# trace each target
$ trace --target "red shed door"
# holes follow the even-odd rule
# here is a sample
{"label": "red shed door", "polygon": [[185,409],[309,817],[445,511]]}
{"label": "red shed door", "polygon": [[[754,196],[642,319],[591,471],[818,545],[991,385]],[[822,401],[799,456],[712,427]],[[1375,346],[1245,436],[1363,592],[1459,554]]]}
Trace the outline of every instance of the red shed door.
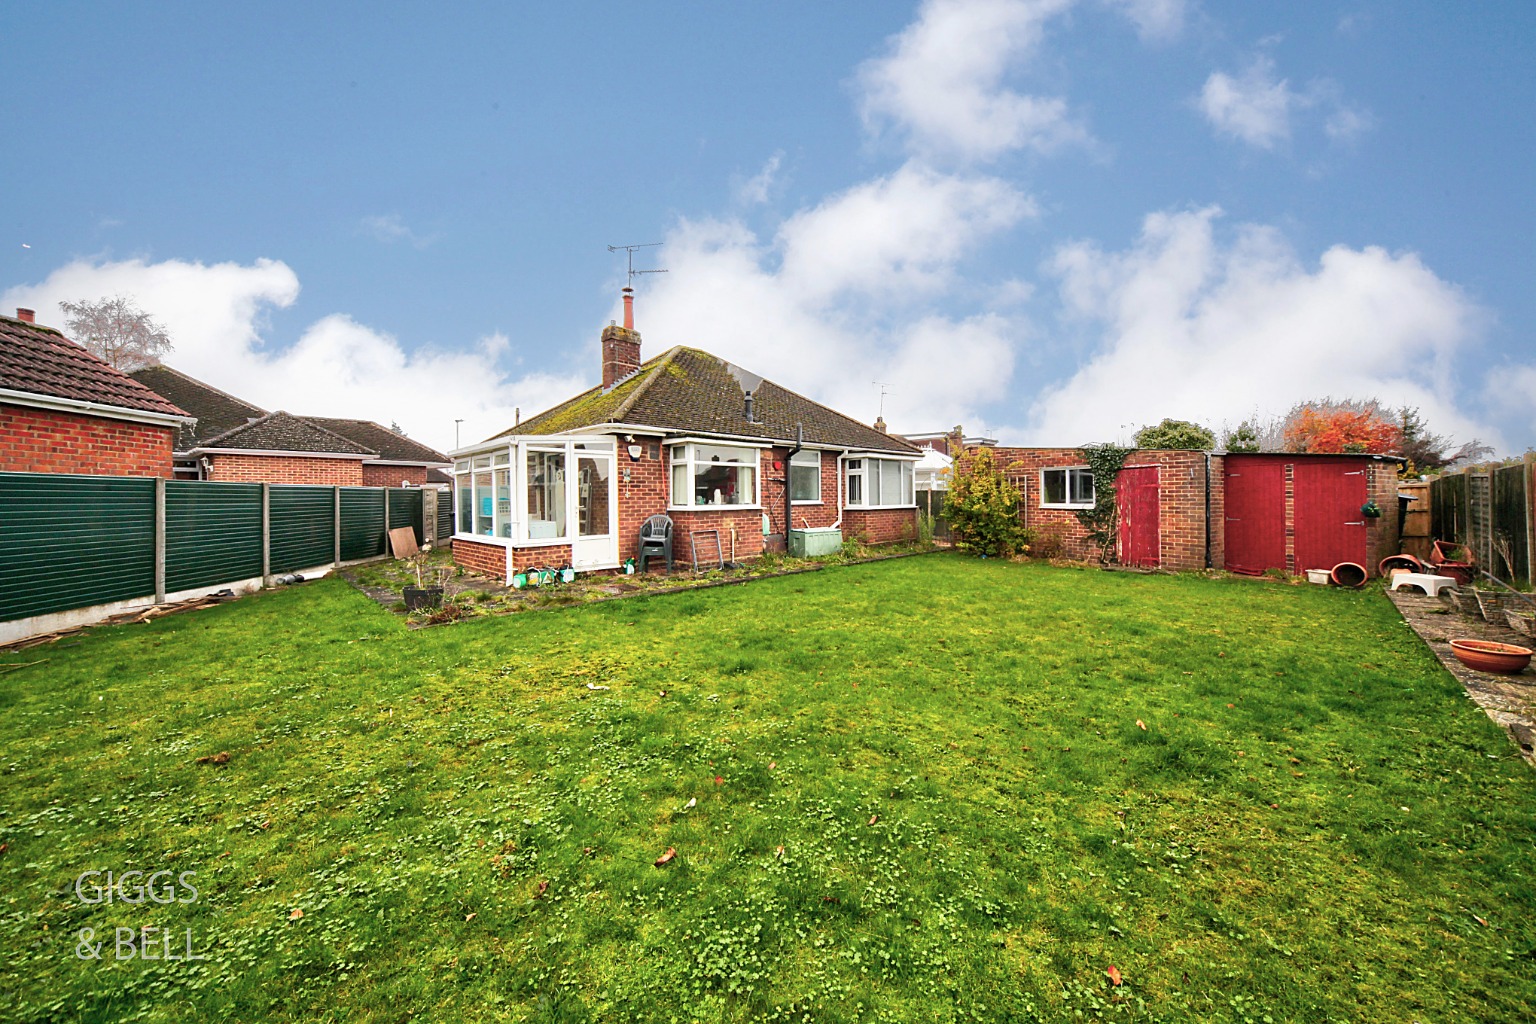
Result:
{"label": "red shed door", "polygon": [[1124,467],[1116,478],[1116,499],[1119,521],[1119,558],[1123,565],[1152,568],[1160,565],[1160,529],[1159,466]]}
{"label": "red shed door", "polygon": [[1297,460],[1294,470],[1294,550],[1297,572],[1309,569],[1329,569],[1341,562],[1353,562],[1367,568],[1367,528],[1361,508],[1369,496],[1364,462],[1314,461]]}
{"label": "red shed door", "polygon": [[1271,567],[1285,570],[1285,465],[1282,459],[1228,455],[1224,464],[1224,531],[1225,567],[1228,571],[1258,575]]}

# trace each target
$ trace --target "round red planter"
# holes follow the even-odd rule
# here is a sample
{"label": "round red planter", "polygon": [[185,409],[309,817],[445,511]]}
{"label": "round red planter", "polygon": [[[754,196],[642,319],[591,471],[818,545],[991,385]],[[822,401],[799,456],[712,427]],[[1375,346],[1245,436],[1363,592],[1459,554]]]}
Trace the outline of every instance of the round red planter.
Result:
{"label": "round red planter", "polygon": [[1403,553],[1388,556],[1382,559],[1378,566],[1378,574],[1383,577],[1389,577],[1393,569],[1402,568],[1414,573],[1424,573],[1428,571],[1424,564],[1413,555]]}
{"label": "round red planter", "polygon": [[1364,586],[1367,579],[1367,573],[1364,567],[1356,563],[1348,562],[1341,562],[1334,566],[1330,573],[1330,577],[1336,586],[1356,588]]}
{"label": "round red planter", "polygon": [[1470,639],[1451,640],[1452,651],[1456,658],[1468,667],[1475,670],[1506,674],[1521,673],[1530,663],[1533,653],[1531,649],[1508,644]]}

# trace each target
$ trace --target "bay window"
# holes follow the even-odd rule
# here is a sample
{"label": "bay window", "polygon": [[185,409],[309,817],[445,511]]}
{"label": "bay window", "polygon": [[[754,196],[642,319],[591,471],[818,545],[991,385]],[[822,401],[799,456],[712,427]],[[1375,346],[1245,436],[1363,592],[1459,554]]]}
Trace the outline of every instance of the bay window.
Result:
{"label": "bay window", "polygon": [[913,461],[906,460],[861,457],[847,460],[846,465],[847,489],[847,503],[849,507],[910,507],[915,505]]}
{"label": "bay window", "polygon": [[759,456],[757,449],[713,444],[687,443],[671,447],[671,503],[675,507],[720,506],[755,506],[759,504],[758,487]]}

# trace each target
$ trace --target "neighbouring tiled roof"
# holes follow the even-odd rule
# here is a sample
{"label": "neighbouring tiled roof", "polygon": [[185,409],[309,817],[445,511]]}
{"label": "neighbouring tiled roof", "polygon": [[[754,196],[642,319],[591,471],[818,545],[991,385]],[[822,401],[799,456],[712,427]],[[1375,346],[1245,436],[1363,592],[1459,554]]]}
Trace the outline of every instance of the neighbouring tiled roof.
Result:
{"label": "neighbouring tiled roof", "polygon": [[376,457],[378,452],[354,442],[307,419],[280,410],[204,441],[198,448],[250,450],[254,452],[277,451]]}
{"label": "neighbouring tiled roof", "polygon": [[306,416],[305,419],[377,452],[379,459],[398,462],[451,464],[452,460],[444,454],[369,420]]}
{"label": "neighbouring tiled roof", "polygon": [[166,398],[67,339],[55,329],[0,315],[0,388],[42,396],[108,405],[133,410],[185,417],[187,412]]}
{"label": "neighbouring tiled roof", "polygon": [[[778,442],[795,440],[797,423],[803,428],[805,442],[852,449],[913,453],[920,450],[899,437],[888,435],[703,351],[679,346],[643,364],[635,374],[606,392],[597,386],[498,435],[560,433],[609,422],[661,428],[674,432],[720,434]],[[754,423],[746,421],[744,396],[749,386],[754,394]]]}
{"label": "neighbouring tiled roof", "polygon": [[133,371],[131,376],[157,393],[173,401],[197,418],[196,425],[182,426],[176,445],[176,451],[188,451],[210,439],[266,415],[268,411],[242,400],[165,365],[157,365]]}

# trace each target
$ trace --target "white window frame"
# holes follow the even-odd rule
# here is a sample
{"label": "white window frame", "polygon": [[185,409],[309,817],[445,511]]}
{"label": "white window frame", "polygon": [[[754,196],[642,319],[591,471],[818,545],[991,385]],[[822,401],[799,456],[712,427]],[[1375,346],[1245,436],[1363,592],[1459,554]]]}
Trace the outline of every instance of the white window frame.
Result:
{"label": "white window frame", "polygon": [[[1092,469],[1088,466],[1079,465],[1075,466],[1046,467],[1039,470],[1039,480],[1040,508],[1081,510],[1094,508],[1096,498],[1096,483],[1093,479]],[[1064,473],[1063,484],[1063,492],[1069,500],[1057,503],[1047,501],[1046,497],[1049,492],[1046,482],[1047,473]],[[1093,497],[1085,503],[1080,501],[1072,501],[1074,475],[1088,475]]]}
{"label": "white window frame", "polygon": [[[579,538],[579,500],[578,481],[571,469],[581,455],[607,453],[618,473],[617,445],[610,435],[524,435],[496,445],[454,452],[455,538],[522,549],[573,545]],[[531,452],[563,453],[565,470],[565,532],[562,536],[530,538],[527,507],[528,487],[527,460]],[[483,495],[474,484],[474,473],[491,473],[492,534],[481,534],[474,529]],[[504,512],[495,495],[496,474],[507,472],[510,507]],[[471,523],[459,522],[463,508],[461,494],[467,490],[470,496]],[[610,502],[609,536],[617,530],[617,502]]]}
{"label": "white window frame", "polygon": [[807,449],[796,453],[790,458],[786,475],[786,485],[793,491],[793,472],[796,465],[803,469],[814,467],[816,486],[816,494],[814,498],[806,499],[792,499],[792,505],[823,505],[821,482],[822,467],[821,462],[821,451]]}
{"label": "white window frame", "polygon": [[[669,511],[727,510],[761,510],[763,479],[761,452],[762,447],[728,441],[704,439],[687,439],[668,444],[667,481]],[[685,466],[690,494],[699,466],[736,466],[751,469],[753,474],[753,499],[751,503],[726,504],[679,504],[674,490],[675,466]],[[721,462],[697,460],[696,455],[698,447],[733,449],[740,453],[740,458]]]}
{"label": "white window frame", "polygon": [[[916,459],[904,459],[860,453],[849,453],[845,465],[843,485],[845,507],[857,510],[900,509],[916,508],[915,489],[915,469]],[[870,493],[869,481],[871,463],[895,462],[903,467],[900,477],[906,501],[895,503],[866,504]],[[855,502],[849,496],[849,481],[856,477],[860,479],[860,502]],[[885,497],[882,487],[881,498]]]}

